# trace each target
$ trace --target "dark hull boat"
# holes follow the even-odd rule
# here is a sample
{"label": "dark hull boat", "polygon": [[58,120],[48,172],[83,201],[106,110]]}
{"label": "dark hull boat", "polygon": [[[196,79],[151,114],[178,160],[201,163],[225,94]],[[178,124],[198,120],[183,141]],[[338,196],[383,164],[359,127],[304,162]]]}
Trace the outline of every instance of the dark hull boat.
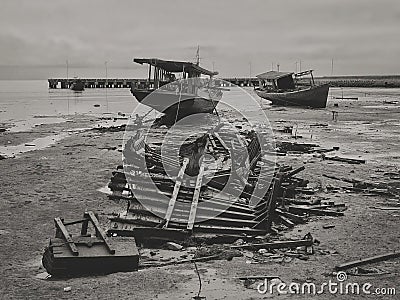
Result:
{"label": "dark hull boat", "polygon": [[84,91],[85,86],[83,82],[79,80],[77,80],[73,82],[70,88],[71,90],[76,91]]}
{"label": "dark hull boat", "polygon": [[297,106],[317,108],[325,108],[327,103],[327,99],[329,90],[329,85],[320,85],[298,90],[285,92],[271,92],[259,90],[256,90],[257,95],[267,100],[271,101],[273,105],[288,106]]}
{"label": "dark hull boat", "polygon": [[[211,86],[211,77],[219,73],[202,69],[199,65],[190,62],[170,61],[155,59],[133,59],[136,63],[149,65],[149,73],[148,84],[145,86],[131,86],[131,94],[137,99],[137,101],[158,111],[175,120],[178,120],[189,115],[200,113],[212,113],[215,109],[222,96],[221,89]],[[183,80],[176,81],[175,73],[181,73]],[[210,76],[210,79],[200,78],[201,75],[205,75]]]}
{"label": "dark hull boat", "polygon": [[[260,82],[260,86],[254,90],[261,98],[271,101],[273,105],[288,106],[298,106],[310,108],[326,108],[329,89],[329,85],[316,85],[312,74],[312,70],[308,70],[300,73],[288,73],[273,71],[268,72],[258,75]],[[307,75],[311,75],[311,79],[308,85],[300,85],[300,78]],[[295,79],[293,79],[293,74],[294,74]]]}
{"label": "dark hull boat", "polygon": [[132,93],[140,103],[150,107],[160,112],[170,115],[176,115],[180,118],[193,114],[200,113],[212,113],[220,100],[219,96],[202,97],[194,94],[179,94],[172,92],[158,90],[154,91],[136,89],[132,91]]}

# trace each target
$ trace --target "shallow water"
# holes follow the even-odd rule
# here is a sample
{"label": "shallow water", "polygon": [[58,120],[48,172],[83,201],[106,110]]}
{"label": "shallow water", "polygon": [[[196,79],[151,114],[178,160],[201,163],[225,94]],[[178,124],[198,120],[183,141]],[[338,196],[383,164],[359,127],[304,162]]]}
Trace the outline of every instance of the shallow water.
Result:
{"label": "shallow water", "polygon": [[20,154],[31,151],[43,149],[52,145],[56,143],[64,138],[69,135],[66,133],[62,133],[60,134],[52,135],[32,140],[31,142],[18,145],[4,146],[0,146],[0,154],[7,157],[16,157]]}
{"label": "shallow water", "polygon": [[[276,108],[271,106],[269,101],[261,100],[254,92],[252,88],[240,89],[236,87],[230,87],[228,91],[224,92],[223,97],[217,108],[222,121],[234,122],[243,120],[243,116],[253,124],[267,123],[271,120],[276,121],[283,119],[289,124],[298,126],[298,134],[326,145],[336,143],[346,136],[353,136],[352,144],[342,148],[339,152],[344,155],[356,155],[363,149],[362,157],[380,160],[384,153],[389,154],[397,163],[398,159],[399,108],[400,104],[388,104],[384,102],[400,101],[400,89],[368,88],[331,88],[328,99],[328,105],[326,109],[311,110],[295,107]],[[77,93],[67,89],[48,89],[46,80],[26,81],[0,81],[0,126],[11,132],[28,131],[35,126],[42,124],[49,124],[69,121],[75,114],[88,114],[105,118],[116,116],[119,111],[127,116],[148,111],[148,108],[137,103],[128,89],[87,89],[83,92]],[[58,140],[66,135],[62,131],[55,135],[31,141],[36,147],[21,145],[0,147],[0,152],[9,155],[17,155],[24,152],[43,148],[52,144],[54,138]],[[119,125],[127,122],[127,120],[102,120],[101,124],[105,126]],[[311,128],[309,124],[322,123],[331,123],[327,128]],[[338,123],[334,123],[331,119],[332,110],[339,111]],[[346,97],[357,97],[359,100],[343,100],[336,98],[342,95]],[[157,115],[152,113],[148,117],[153,118]]]}
{"label": "shallow water", "polygon": [[134,99],[130,93],[129,89],[87,89],[83,92],[77,93],[68,89],[48,89],[47,81],[39,80],[27,81],[29,80],[14,81],[0,80],[0,124],[12,131],[24,131],[28,130],[36,125],[62,122],[65,116],[79,114],[87,114],[100,115],[120,112],[130,114],[135,107],[135,103]]}

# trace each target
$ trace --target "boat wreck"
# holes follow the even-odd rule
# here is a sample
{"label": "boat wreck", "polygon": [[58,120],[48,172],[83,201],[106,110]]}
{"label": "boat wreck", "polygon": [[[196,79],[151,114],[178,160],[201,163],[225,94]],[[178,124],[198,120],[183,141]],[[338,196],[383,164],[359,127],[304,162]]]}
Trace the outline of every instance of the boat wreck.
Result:
{"label": "boat wreck", "polygon": [[[271,71],[257,75],[259,82],[259,87],[255,89],[256,94],[264,99],[271,101],[273,105],[288,106],[298,106],[312,108],[324,108],[326,107],[329,88],[329,84],[316,85],[312,74],[313,70],[309,70],[298,73]],[[309,82],[301,78],[310,74]]]}
{"label": "boat wreck", "polygon": [[[261,147],[264,143],[258,134],[253,131],[243,131],[236,133],[220,130],[211,130],[194,138],[181,146],[178,160],[168,156],[174,150],[162,149],[159,136],[152,142],[139,131],[128,141],[123,151],[124,159],[124,167],[120,166],[114,171],[109,186],[112,192],[110,199],[127,202],[127,209],[110,218],[111,222],[109,231],[109,235],[134,236],[138,242],[148,242],[152,240],[181,241],[193,236],[197,238],[215,236],[235,239],[239,236],[260,236],[272,231],[272,222],[277,222],[275,209],[279,199],[287,189],[290,197],[290,190],[287,186],[297,187],[306,186],[308,182],[294,177],[302,168],[295,170],[287,166],[276,166],[274,162],[262,157]],[[161,129],[151,128],[152,134],[163,134]]]}
{"label": "boat wreck", "polygon": [[[222,96],[222,89],[213,84],[212,76],[217,75],[217,72],[207,70],[199,66],[199,64],[188,62],[163,60],[154,58],[135,58],[133,61],[139,64],[145,64],[149,65],[148,80],[145,84],[133,84],[131,87],[131,94],[142,104],[149,106],[157,111],[173,117],[178,120],[188,115],[199,113],[212,113]],[[209,76],[209,78],[202,78],[201,75]]]}

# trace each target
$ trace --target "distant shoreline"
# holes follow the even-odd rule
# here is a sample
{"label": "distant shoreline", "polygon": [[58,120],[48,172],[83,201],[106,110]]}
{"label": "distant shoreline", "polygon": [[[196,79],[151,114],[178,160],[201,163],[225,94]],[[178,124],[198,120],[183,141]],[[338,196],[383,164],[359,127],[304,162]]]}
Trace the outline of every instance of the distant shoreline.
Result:
{"label": "distant shoreline", "polygon": [[371,87],[394,88],[400,88],[400,75],[351,75],[349,76],[324,76],[315,78],[316,83],[321,84],[328,84],[332,87]]}
{"label": "distant shoreline", "polygon": [[[400,88],[400,75],[336,75],[334,76],[322,76],[314,77],[315,82],[318,84],[328,84],[332,87],[365,87],[388,88]],[[48,81],[48,79],[0,79],[0,81]],[[302,79],[302,81],[308,81],[308,79]],[[243,79],[247,77],[239,77]],[[255,80],[257,78],[251,78]],[[232,78],[237,78],[235,77],[229,77]]]}

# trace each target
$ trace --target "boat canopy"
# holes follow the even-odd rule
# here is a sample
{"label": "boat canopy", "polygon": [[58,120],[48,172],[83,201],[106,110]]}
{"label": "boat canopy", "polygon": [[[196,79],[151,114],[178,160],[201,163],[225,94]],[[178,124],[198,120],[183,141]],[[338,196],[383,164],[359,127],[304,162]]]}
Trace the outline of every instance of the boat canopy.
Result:
{"label": "boat canopy", "polygon": [[283,72],[273,71],[270,71],[263,73],[256,76],[257,78],[267,80],[277,80],[284,77],[292,76],[295,73],[291,72]]}
{"label": "boat canopy", "polygon": [[157,68],[159,68],[171,73],[177,73],[184,72],[192,74],[196,74],[200,75],[202,74],[210,76],[217,75],[219,72],[210,71],[201,67],[196,64],[189,62],[175,61],[163,60],[155,58],[134,58],[134,62],[141,64],[148,64]]}
{"label": "boat canopy", "polygon": [[311,69],[309,70],[308,70],[300,72],[294,74],[296,78],[308,75],[311,75],[312,77],[312,72],[315,71]]}

